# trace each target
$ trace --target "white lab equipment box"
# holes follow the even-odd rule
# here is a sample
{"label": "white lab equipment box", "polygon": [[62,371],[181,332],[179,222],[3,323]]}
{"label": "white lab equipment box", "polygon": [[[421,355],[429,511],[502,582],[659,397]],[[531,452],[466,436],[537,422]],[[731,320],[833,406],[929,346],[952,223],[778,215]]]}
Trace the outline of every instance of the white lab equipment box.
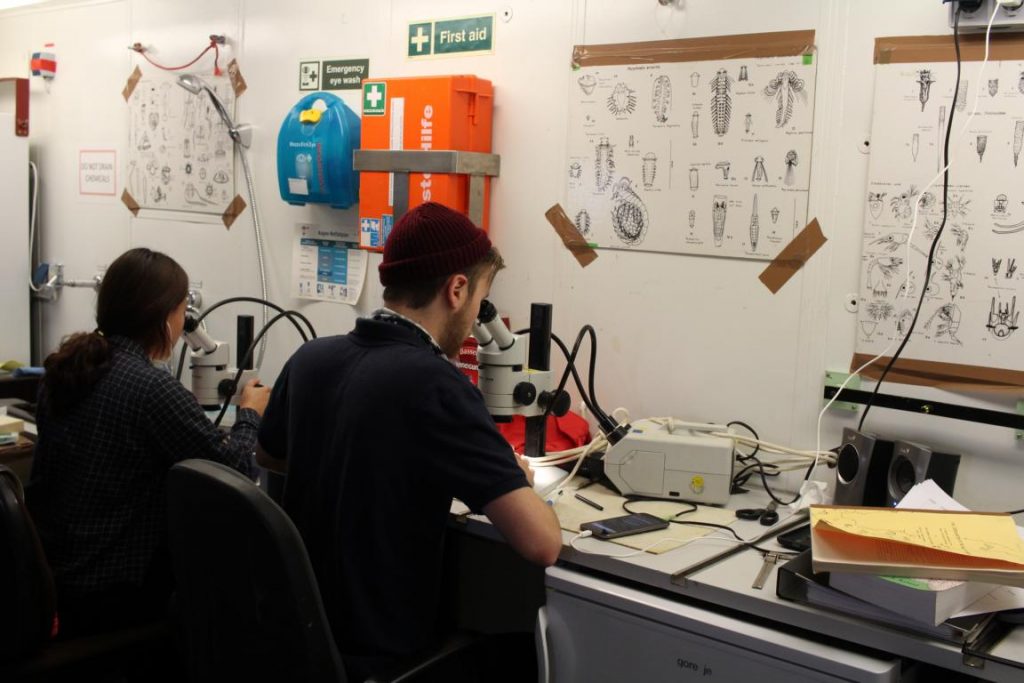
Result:
{"label": "white lab equipment box", "polygon": [[27,365],[30,361],[29,284],[28,222],[29,206],[29,167],[28,138],[15,135],[14,113],[0,112],[0,183],[0,278],[4,299],[0,317],[0,363],[13,359]]}
{"label": "white lab equipment box", "polygon": [[899,682],[902,661],[882,655],[871,656],[811,640],[688,604],[630,588],[574,571],[554,567],[546,570],[547,604],[540,610],[537,627],[539,680],[546,683],[643,681],[647,683],[690,680],[780,682],[819,681]]}

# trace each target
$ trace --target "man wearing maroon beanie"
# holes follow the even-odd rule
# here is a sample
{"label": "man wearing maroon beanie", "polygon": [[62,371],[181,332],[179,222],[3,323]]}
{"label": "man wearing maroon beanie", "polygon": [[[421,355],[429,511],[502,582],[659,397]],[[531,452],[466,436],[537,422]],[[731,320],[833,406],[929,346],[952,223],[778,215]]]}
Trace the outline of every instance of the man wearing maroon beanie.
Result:
{"label": "man wearing maroon beanie", "polygon": [[499,434],[479,392],[453,364],[503,261],[484,232],[461,214],[437,203],[426,203],[408,212],[396,225],[386,243],[379,271],[385,307],[358,321],[350,334],[317,339],[301,347],[285,365],[272,393],[259,433],[258,461],[266,467],[288,470],[283,504],[305,540],[338,647],[353,678],[436,646],[441,636],[438,626],[443,540],[452,497],[458,497],[475,512],[486,514],[516,552],[544,567],[554,563],[561,547],[561,534],[555,514],[531,489],[532,473]]}

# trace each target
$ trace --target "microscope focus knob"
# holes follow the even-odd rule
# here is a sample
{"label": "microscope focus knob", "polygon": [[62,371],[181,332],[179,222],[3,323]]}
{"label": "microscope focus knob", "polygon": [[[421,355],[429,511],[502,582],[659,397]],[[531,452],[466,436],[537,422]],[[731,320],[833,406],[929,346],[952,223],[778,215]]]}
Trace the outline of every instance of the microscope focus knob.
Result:
{"label": "microscope focus knob", "polygon": [[525,406],[533,403],[537,396],[536,387],[528,382],[520,382],[515,387],[513,391],[513,398],[516,404]]}
{"label": "microscope focus knob", "polygon": [[234,381],[231,379],[222,379],[218,384],[217,390],[219,396],[225,398],[233,396],[237,388]]}
{"label": "microscope focus knob", "polygon": [[558,417],[564,416],[569,410],[571,406],[571,398],[567,391],[548,391],[542,392],[539,398],[539,405],[547,409],[548,404],[551,404],[550,412]]}

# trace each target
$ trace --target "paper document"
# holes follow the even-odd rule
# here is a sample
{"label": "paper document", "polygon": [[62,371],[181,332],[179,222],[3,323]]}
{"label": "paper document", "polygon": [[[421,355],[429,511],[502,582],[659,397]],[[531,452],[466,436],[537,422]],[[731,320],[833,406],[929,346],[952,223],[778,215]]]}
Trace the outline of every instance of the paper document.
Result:
{"label": "paper document", "polygon": [[915,485],[908,491],[897,505],[897,509],[939,510],[970,511],[944,491],[932,479],[927,479]]}
{"label": "paper document", "polygon": [[297,224],[293,247],[292,272],[292,295],[300,298],[355,305],[360,296],[367,273],[367,252],[358,249],[358,244],[353,241],[354,237],[337,228],[326,228],[309,224]]}
{"label": "paper document", "polygon": [[813,507],[811,511],[812,526],[817,530],[836,530],[861,539],[877,539],[879,552],[891,560],[895,556],[905,556],[909,559],[922,556],[921,550],[952,553],[968,558],[991,560],[998,564],[1021,565],[1024,569],[1024,543],[1018,535],[1012,518],[1007,515],[950,511],[925,511],[878,508],[832,507]]}
{"label": "paper document", "polygon": [[[897,507],[902,508],[967,511],[968,509],[946,493],[932,480],[928,479],[915,485],[903,498]],[[959,617],[992,612],[1024,608],[1024,589],[1010,586],[1000,586],[954,615]],[[1024,539],[1024,527],[1017,526],[1018,535]]]}

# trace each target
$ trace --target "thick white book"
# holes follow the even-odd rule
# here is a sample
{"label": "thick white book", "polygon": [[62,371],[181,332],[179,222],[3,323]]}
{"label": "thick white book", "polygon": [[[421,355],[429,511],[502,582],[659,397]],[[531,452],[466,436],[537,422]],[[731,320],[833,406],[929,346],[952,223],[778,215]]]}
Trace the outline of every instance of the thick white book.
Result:
{"label": "thick white book", "polygon": [[998,587],[994,584],[974,581],[958,581],[837,572],[832,572],[828,581],[831,587],[862,600],[912,619],[936,626],[957,614]]}

